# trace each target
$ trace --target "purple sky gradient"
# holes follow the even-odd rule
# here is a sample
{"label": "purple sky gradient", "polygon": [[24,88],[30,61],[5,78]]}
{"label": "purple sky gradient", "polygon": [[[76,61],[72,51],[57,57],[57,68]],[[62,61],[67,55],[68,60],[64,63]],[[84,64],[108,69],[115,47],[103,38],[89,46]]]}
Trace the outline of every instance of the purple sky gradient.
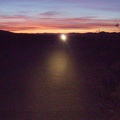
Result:
{"label": "purple sky gradient", "polygon": [[60,31],[67,32],[84,32],[82,31],[88,32],[92,31],[94,32],[99,29],[106,31],[111,31],[116,32],[120,31],[114,25],[120,22],[120,1],[118,0],[105,0],[107,1],[101,0],[43,0],[0,0],[0,29],[7,30],[15,32],[34,32],[32,33],[41,32],[51,32],[49,31],[56,32],[62,32]]}

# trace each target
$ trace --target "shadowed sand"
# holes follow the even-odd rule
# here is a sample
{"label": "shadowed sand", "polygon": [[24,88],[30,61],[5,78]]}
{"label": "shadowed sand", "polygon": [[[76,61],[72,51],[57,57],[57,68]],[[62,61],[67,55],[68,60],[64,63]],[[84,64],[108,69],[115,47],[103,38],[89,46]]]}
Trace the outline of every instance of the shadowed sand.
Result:
{"label": "shadowed sand", "polygon": [[[46,36],[38,35],[34,35],[31,37],[27,37],[30,35],[13,35],[9,34],[6,38],[3,34],[2,37],[4,40],[1,41],[1,62],[0,64],[2,72],[1,77],[1,86],[2,90],[1,95],[2,99],[0,111],[2,114],[1,119],[8,120],[73,120],[119,120],[120,103],[119,86],[119,66],[120,68],[119,62],[120,60],[118,48],[120,47],[119,41],[112,43],[113,40],[107,41],[102,38],[105,41],[93,40],[94,37],[98,38],[103,36],[99,36],[99,34],[91,36],[87,34],[84,36],[74,35],[70,37],[68,43],[70,47],[63,43],[59,41],[57,36],[51,35]],[[111,89],[110,85],[113,85]],[[109,35],[106,37],[109,38]],[[81,40],[84,39],[85,41]]]}

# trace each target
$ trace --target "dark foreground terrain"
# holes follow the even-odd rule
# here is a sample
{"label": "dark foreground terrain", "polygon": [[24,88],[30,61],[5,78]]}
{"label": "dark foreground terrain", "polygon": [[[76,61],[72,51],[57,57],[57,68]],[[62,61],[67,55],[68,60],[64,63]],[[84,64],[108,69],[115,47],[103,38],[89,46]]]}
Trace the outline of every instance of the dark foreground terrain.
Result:
{"label": "dark foreground terrain", "polygon": [[120,33],[103,33],[72,34],[68,34],[68,38],[67,43],[60,41],[59,34],[15,34],[8,32],[4,31],[0,31],[0,102],[0,119],[3,120],[120,120],[120,54]]}

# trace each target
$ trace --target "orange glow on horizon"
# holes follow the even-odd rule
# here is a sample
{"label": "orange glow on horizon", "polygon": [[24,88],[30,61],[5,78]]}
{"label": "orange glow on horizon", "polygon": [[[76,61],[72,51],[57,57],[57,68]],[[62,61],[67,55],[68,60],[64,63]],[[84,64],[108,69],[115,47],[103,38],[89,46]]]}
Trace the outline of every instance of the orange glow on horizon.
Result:
{"label": "orange glow on horizon", "polygon": [[[50,29],[46,30],[48,29],[44,30],[37,29],[35,30],[20,30],[16,31],[18,30],[14,31],[11,30],[11,32],[16,33],[65,33],[63,34],[68,33],[86,33],[91,32],[96,33],[99,29],[89,29],[91,30],[81,29],[82,30],[78,29],[76,30],[72,29],[68,30],[54,29]],[[100,28],[100,32],[104,31],[105,32],[119,32],[119,30],[118,30],[114,28],[115,29],[103,28],[105,29],[101,29]]]}
{"label": "orange glow on horizon", "polygon": [[120,32],[120,31],[116,26],[115,28],[114,22],[113,20],[97,19],[89,17],[84,18],[80,17],[82,18],[44,18],[38,19],[36,18],[32,19],[28,18],[25,16],[16,16],[12,15],[14,16],[1,16],[0,18],[2,21],[1,20],[0,24],[4,26],[0,26],[0,29],[13,32],[16,33],[78,33],[97,32],[101,31],[110,32]]}

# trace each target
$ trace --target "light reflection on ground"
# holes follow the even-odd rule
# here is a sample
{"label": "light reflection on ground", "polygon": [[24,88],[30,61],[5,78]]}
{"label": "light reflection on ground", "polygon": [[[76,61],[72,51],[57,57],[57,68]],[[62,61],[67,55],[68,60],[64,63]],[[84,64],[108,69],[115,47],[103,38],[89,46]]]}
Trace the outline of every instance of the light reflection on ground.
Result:
{"label": "light reflection on ground", "polygon": [[52,76],[52,78],[56,83],[62,81],[60,82],[65,82],[63,80],[65,76],[65,75],[68,71],[69,59],[68,55],[64,53],[59,53],[61,52],[58,53],[54,53],[49,57],[48,62],[48,73],[51,78]]}

